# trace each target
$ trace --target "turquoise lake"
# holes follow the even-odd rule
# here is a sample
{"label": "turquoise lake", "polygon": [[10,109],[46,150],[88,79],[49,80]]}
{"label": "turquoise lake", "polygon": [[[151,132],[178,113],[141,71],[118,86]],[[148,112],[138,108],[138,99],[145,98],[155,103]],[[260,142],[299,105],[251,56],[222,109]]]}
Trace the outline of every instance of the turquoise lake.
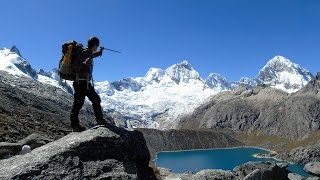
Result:
{"label": "turquoise lake", "polygon": [[[268,161],[281,162],[270,158],[257,158],[252,155],[262,153],[267,153],[268,151],[262,149],[246,147],[244,148],[217,149],[203,150],[177,151],[166,152],[162,152],[158,153],[156,160],[157,166],[166,168],[171,169],[172,172],[177,173],[191,171],[195,173],[203,169],[216,169],[231,170],[235,167],[239,165],[243,164],[249,161]],[[303,166],[295,164],[289,164],[287,169],[293,172],[301,175],[307,177],[309,175],[303,171]]]}

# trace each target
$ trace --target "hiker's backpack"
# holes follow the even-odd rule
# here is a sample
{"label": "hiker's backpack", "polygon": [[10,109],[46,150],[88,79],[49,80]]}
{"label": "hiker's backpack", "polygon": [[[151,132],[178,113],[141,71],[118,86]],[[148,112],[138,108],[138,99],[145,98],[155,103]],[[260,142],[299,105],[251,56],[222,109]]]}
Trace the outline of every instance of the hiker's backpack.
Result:
{"label": "hiker's backpack", "polygon": [[72,40],[67,42],[62,45],[62,57],[59,63],[59,75],[61,79],[70,80],[72,81],[75,80],[76,75],[76,71],[75,69],[77,68],[75,64],[76,57],[79,53],[83,51],[83,46],[82,44],[78,44],[76,41]]}

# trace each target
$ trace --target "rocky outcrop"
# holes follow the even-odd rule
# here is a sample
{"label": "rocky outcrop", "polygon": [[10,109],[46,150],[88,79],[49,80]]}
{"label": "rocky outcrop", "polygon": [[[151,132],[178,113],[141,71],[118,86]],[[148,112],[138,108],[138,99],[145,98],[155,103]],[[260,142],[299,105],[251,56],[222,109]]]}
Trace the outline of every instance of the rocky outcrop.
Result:
{"label": "rocky outcrop", "polygon": [[253,132],[284,137],[296,140],[297,139],[304,139],[313,133],[319,131],[320,125],[320,95],[318,92],[318,87],[320,87],[320,75],[318,75],[302,89],[296,93],[292,94],[289,94],[283,91],[265,86],[259,86],[252,89],[248,89],[241,87],[233,91],[223,92],[213,96],[206,103],[195,109],[193,113],[181,118],[178,123],[179,128],[189,129],[200,128],[208,128],[231,129],[240,132]]}
{"label": "rocky outcrop", "polygon": [[278,166],[273,162],[249,162],[242,165],[235,167],[232,171],[215,169],[209,170],[210,169],[200,171],[196,174],[188,173],[175,174],[175,173],[170,174],[162,179],[169,180],[177,179],[186,180],[205,180],[209,179],[222,180],[276,180],[274,179],[281,180],[287,180],[290,172],[285,169]]}
{"label": "rocky outcrop", "polygon": [[35,149],[29,153],[23,155],[19,155],[0,161],[0,179],[155,179],[152,169],[148,167],[150,156],[143,135],[137,131],[130,132],[119,128],[113,127],[109,129],[102,127],[96,129],[92,129],[79,133],[72,133],[58,140]]}
{"label": "rocky outcrop", "polygon": [[320,161],[320,140],[319,142],[313,145],[304,147],[300,147],[290,150],[292,151],[282,153],[277,155],[276,157],[280,159],[285,159],[292,162],[300,164],[306,164],[313,161]]}
{"label": "rocky outcrop", "polygon": [[160,131],[162,130],[148,129],[137,129],[143,133],[145,139],[152,158],[153,159],[158,152],[163,151],[187,150],[194,149],[222,148],[239,146],[243,145],[241,142],[235,139],[229,134],[226,132],[221,132],[209,130],[166,130]]}
{"label": "rocky outcrop", "polygon": [[318,176],[320,177],[320,162],[310,162],[306,164],[304,168],[304,170],[308,173],[313,175]]}
{"label": "rocky outcrop", "polygon": [[271,180],[275,179],[282,180],[288,179],[288,175],[289,171],[278,166],[277,166],[275,162],[249,162],[242,165],[235,167],[233,170],[238,178],[242,179],[253,180],[253,179],[258,180],[258,179],[265,180]]}

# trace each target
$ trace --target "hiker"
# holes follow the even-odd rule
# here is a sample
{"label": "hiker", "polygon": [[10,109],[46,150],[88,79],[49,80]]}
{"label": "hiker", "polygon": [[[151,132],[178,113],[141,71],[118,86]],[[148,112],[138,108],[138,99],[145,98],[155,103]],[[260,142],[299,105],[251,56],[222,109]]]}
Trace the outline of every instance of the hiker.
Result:
{"label": "hiker", "polygon": [[85,128],[79,124],[79,117],[78,119],[79,112],[83,105],[86,97],[87,96],[91,102],[93,108],[96,121],[98,125],[106,125],[106,121],[103,118],[102,109],[100,104],[101,100],[99,96],[95,91],[93,85],[90,81],[92,80],[93,62],[93,58],[101,56],[103,52],[103,47],[98,52],[97,50],[99,46],[99,39],[96,37],[91,37],[88,41],[87,48],[84,49],[75,57],[78,69],[76,75],[75,79],[73,83],[74,91],[74,102],[72,107],[70,119],[71,121],[71,126],[74,131],[80,132],[85,130]]}

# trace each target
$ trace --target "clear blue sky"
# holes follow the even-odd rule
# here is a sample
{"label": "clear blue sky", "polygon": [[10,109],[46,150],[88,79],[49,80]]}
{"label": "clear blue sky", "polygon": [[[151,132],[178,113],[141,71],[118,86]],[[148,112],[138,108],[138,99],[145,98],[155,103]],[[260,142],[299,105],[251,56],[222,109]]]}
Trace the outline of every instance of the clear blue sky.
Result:
{"label": "clear blue sky", "polygon": [[8,0],[0,2],[0,47],[9,47],[15,44],[20,50],[22,54],[31,64],[36,69],[42,68],[48,71],[57,66],[61,53],[61,44],[68,40],[73,39],[86,45],[87,39],[91,36],[98,36],[105,47],[122,50],[122,54],[107,52],[95,62],[94,79],[100,81],[104,80],[113,81],[128,77],[144,76],[151,66],[163,69],[187,59],[200,74],[202,78],[206,78],[211,72],[219,73],[231,81],[236,81],[243,77],[255,77],[260,69],[265,65],[267,61],[276,55],[282,55],[299,64],[309,70],[314,74],[320,70],[320,1],[316,0],[27,0]]}

